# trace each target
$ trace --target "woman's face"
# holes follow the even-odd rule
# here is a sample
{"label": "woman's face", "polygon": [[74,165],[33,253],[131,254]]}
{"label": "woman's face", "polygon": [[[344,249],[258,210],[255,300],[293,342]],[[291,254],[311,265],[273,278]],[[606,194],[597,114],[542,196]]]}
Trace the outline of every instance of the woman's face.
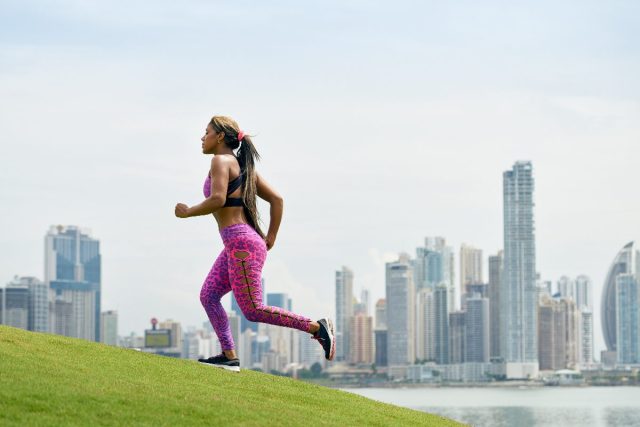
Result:
{"label": "woman's face", "polygon": [[205,131],[205,135],[201,138],[202,144],[202,150],[203,154],[209,154],[213,153],[214,148],[218,142],[222,140],[224,136],[220,133],[217,133],[213,128],[212,124],[209,123]]}

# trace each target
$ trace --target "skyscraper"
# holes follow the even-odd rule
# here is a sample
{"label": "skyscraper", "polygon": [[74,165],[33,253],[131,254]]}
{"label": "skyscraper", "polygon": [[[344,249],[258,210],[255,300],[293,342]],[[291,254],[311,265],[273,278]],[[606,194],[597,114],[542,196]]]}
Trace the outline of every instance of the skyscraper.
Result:
{"label": "skyscraper", "polygon": [[367,315],[371,314],[370,313],[370,293],[368,289],[364,288],[361,291],[361,299],[360,303],[363,307],[364,313]]}
{"label": "skyscraper", "polygon": [[497,357],[504,356],[501,348],[502,326],[500,319],[500,311],[501,305],[500,300],[501,284],[501,280],[503,265],[503,252],[499,251],[497,255],[489,257],[489,298],[490,320],[490,357]]}
{"label": "skyscraper", "polygon": [[[603,334],[607,347],[610,352],[614,352],[618,350],[617,341],[617,334],[619,326],[617,323],[620,319],[633,319],[633,305],[628,306],[629,311],[622,316],[618,316],[617,312],[618,308],[617,301],[619,297],[617,287],[618,281],[617,276],[624,274],[629,274],[635,277],[636,282],[640,281],[640,252],[633,241],[625,245],[618,253],[614,259],[610,267],[606,277],[602,293],[601,304],[601,318]],[[628,289],[624,290],[633,292],[632,287],[631,277],[627,277],[619,283]],[[632,300],[627,302],[633,304]]]}
{"label": "skyscraper", "polygon": [[29,290],[27,285],[13,282],[7,285],[4,289],[0,288],[0,324],[6,325],[27,330],[29,329]]}
{"label": "skyscraper", "polygon": [[466,289],[466,285],[472,284],[483,283],[482,250],[462,243],[460,250],[460,296],[467,292]]}
{"label": "skyscraper", "polygon": [[415,330],[415,309],[414,298],[415,292],[410,259],[407,254],[401,254],[398,261],[386,263],[386,298],[387,320],[387,361],[389,366],[406,365],[415,361]]}
{"label": "skyscraper", "polygon": [[324,366],[326,361],[324,357],[324,352],[316,340],[310,339],[309,334],[298,333],[293,336],[298,339],[299,356],[298,359],[301,364],[308,368],[315,363],[318,363]]}
{"label": "skyscraper", "polygon": [[586,308],[593,311],[592,290],[592,281],[588,276],[584,275],[579,275],[575,280],[575,301],[578,309],[582,310]]}
{"label": "skyscraper", "polygon": [[580,358],[579,360],[582,367],[590,367],[594,361],[593,357],[594,353],[593,330],[593,313],[588,308],[584,307],[580,312],[580,336],[579,340],[580,350]]}
{"label": "skyscraper", "polygon": [[36,332],[50,332],[49,323],[49,308],[49,291],[45,283],[34,277],[23,277],[19,279],[22,283],[26,283],[29,289],[30,298],[29,307],[29,329]]}
{"label": "skyscraper", "polygon": [[567,297],[572,298],[575,302],[575,283],[572,279],[567,276],[563,276],[558,280],[557,285],[558,293],[560,297]]}
{"label": "skyscraper", "polygon": [[[54,333],[61,333],[73,337],[100,342],[101,284],[101,259],[98,240],[91,237],[89,231],[73,226],[60,226],[51,226],[45,238],[45,283],[49,288],[52,295],[50,299],[54,323],[50,327]],[[67,309],[65,303],[70,304],[71,317],[68,316]],[[60,314],[65,320],[54,318]]]}
{"label": "skyscraper", "polygon": [[442,237],[425,237],[425,246],[416,248],[416,259],[412,261],[414,273],[414,282],[417,290],[427,287],[433,290],[437,286],[444,283],[448,290],[449,294],[448,299],[449,311],[453,311],[455,305],[454,256],[452,248],[446,245],[446,240]]}
{"label": "skyscraper", "polygon": [[[0,289],[0,298],[4,295],[4,309],[0,300],[0,324],[4,322],[9,325],[37,332],[49,332],[49,303],[48,301],[49,293],[46,285],[37,278],[29,276],[21,277],[15,276],[13,280],[6,286],[6,290]],[[2,312],[5,312],[5,319],[2,318]],[[23,318],[26,314],[26,325]],[[24,305],[26,297],[26,306]]]}
{"label": "skyscraper", "polygon": [[417,291],[416,322],[416,359],[422,359],[433,360],[435,356],[434,350],[435,328],[434,291],[430,288],[423,288]]}
{"label": "skyscraper", "polygon": [[56,298],[50,302],[50,309],[49,326],[52,333],[67,336],[73,336],[76,332],[76,322],[74,314],[74,306],[72,302],[65,301],[61,295],[53,297]]}
{"label": "skyscraper", "polygon": [[536,265],[533,206],[534,182],[531,161],[517,161],[512,169],[503,173],[504,247],[504,266],[500,296],[503,336],[503,349],[506,362],[521,364],[523,370],[536,369],[538,360]]}
{"label": "skyscraper", "polygon": [[341,270],[337,271],[335,275],[336,313],[335,333],[336,345],[336,353],[335,357],[336,361],[346,361],[349,354],[349,325],[350,319],[353,315],[353,272],[344,265]]}
{"label": "skyscraper", "polygon": [[377,301],[375,307],[375,330],[383,329],[387,330],[386,329],[387,320],[386,307],[386,299],[382,298]]}
{"label": "skyscraper", "polygon": [[448,329],[449,341],[449,361],[444,363],[456,364],[465,363],[466,330],[465,326],[466,314],[464,311],[457,311],[449,313],[449,325]]}
{"label": "skyscraper", "polygon": [[388,332],[386,329],[374,330],[375,338],[375,358],[374,363],[378,366],[388,366],[387,354],[388,356],[387,336]]}
{"label": "skyscraper", "polygon": [[373,363],[373,340],[372,317],[360,312],[359,314],[352,316],[350,320],[350,349],[349,362],[353,364],[369,364]]}
{"label": "skyscraper", "polygon": [[579,329],[580,319],[580,314],[572,298],[570,297],[551,298],[545,295],[541,298],[538,317],[539,325],[538,329],[539,337],[539,361],[541,370],[555,370],[567,368],[575,369],[580,359],[580,333]]}
{"label": "skyscraper", "polygon": [[639,283],[637,279],[637,275],[629,273],[624,273],[616,275],[616,326],[617,348],[617,362],[621,364],[635,364],[640,363],[640,296]]}
{"label": "skyscraper", "polygon": [[449,288],[443,283],[435,287],[434,296],[434,321],[435,325],[434,332],[434,355],[437,364],[449,364],[449,305],[448,300],[450,293]]}
{"label": "skyscraper", "polygon": [[478,294],[475,294],[466,300],[465,332],[465,362],[476,362],[487,363],[490,359],[490,324],[489,299],[483,297]]}
{"label": "skyscraper", "polygon": [[374,363],[378,366],[387,366],[387,324],[386,303],[386,299],[382,298],[377,301],[375,305],[375,318],[374,341],[374,351],[375,349]]}
{"label": "skyscraper", "polygon": [[101,342],[105,344],[114,346],[118,345],[118,318],[117,311],[110,310],[101,313]]}
{"label": "skyscraper", "polygon": [[250,328],[246,328],[245,330],[241,332],[241,341],[238,345],[238,347],[243,349],[242,352],[239,352],[240,363],[241,365],[249,368],[253,366],[254,355],[252,353],[255,348],[254,344],[256,339],[257,333]]}

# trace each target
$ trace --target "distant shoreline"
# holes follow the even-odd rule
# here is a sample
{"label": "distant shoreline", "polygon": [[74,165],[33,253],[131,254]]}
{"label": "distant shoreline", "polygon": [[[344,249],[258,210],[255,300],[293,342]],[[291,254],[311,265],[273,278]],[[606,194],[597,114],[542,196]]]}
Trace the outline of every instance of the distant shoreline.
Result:
{"label": "distant shoreline", "polygon": [[639,385],[630,384],[590,384],[568,385],[546,385],[540,382],[530,382],[518,381],[483,383],[436,384],[430,383],[385,383],[363,384],[344,383],[344,384],[308,381],[312,383],[333,388],[348,389],[382,388],[395,389],[418,388],[517,388],[521,389],[538,388],[589,388],[612,387],[640,387]]}

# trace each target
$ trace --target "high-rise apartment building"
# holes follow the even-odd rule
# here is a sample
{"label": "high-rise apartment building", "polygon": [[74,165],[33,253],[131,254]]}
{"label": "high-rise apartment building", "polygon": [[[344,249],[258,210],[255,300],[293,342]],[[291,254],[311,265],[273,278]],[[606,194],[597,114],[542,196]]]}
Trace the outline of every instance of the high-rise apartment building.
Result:
{"label": "high-rise apartment building", "polygon": [[503,175],[504,246],[504,265],[500,298],[502,322],[502,346],[506,362],[528,364],[522,370],[534,369],[538,362],[537,303],[535,238],[534,229],[534,198],[534,181],[531,162],[521,161],[515,163],[512,170],[505,171]]}
{"label": "high-rise apartment building", "polygon": [[454,364],[465,363],[466,328],[465,327],[466,313],[463,311],[457,311],[449,313],[449,325],[448,329],[449,341],[449,349],[448,347],[449,360],[445,363]]}
{"label": "high-rise apartment building", "polygon": [[373,335],[373,318],[363,313],[359,313],[351,317],[350,322],[350,348],[349,363],[356,364],[366,364],[370,365],[373,361],[374,352],[373,345],[374,336]]}
{"label": "high-rise apartment building", "polygon": [[586,308],[591,311],[593,310],[592,282],[588,276],[584,275],[579,275],[575,280],[575,301],[578,309],[582,310]]}
{"label": "high-rise apartment building", "polygon": [[580,358],[580,314],[572,297],[551,298],[545,295],[540,301],[538,318],[539,324],[538,329],[539,339],[539,366],[541,370],[576,369]]}
{"label": "high-rise apartment building", "polygon": [[590,367],[594,362],[594,352],[593,329],[593,313],[587,308],[583,306],[583,308],[580,312],[580,336],[579,340],[580,350],[580,365],[584,367]]}
{"label": "high-rise apartment building", "polygon": [[575,301],[575,282],[570,277],[566,276],[562,276],[557,282],[558,297],[571,298]]}
{"label": "high-rise apartment building", "polygon": [[375,330],[386,329],[387,316],[386,311],[386,299],[382,298],[377,301],[375,307]]}
{"label": "high-rise apartment building", "polygon": [[[607,348],[611,355],[616,354],[617,363],[634,363],[629,360],[635,360],[638,351],[636,343],[640,327],[638,323],[638,314],[640,303],[638,296],[637,286],[640,281],[640,252],[633,241],[627,244],[618,252],[609,269],[603,288],[601,302],[601,318],[603,334]],[[625,336],[619,337],[620,332]]]}
{"label": "high-rise apartment building", "polygon": [[434,295],[434,290],[428,287],[417,290],[417,296],[416,314],[416,358],[422,360],[433,360],[435,357],[434,341],[435,337],[435,318]]}
{"label": "high-rise apartment building", "polygon": [[415,293],[411,260],[407,254],[401,254],[398,261],[386,263],[386,299],[387,321],[387,361],[389,366],[407,365],[414,362],[415,358]]}
{"label": "high-rise apartment building", "polygon": [[450,295],[449,289],[444,283],[435,287],[434,295],[434,357],[437,364],[449,364],[449,358],[449,304],[448,299]]}
{"label": "high-rise apartment building", "polygon": [[489,265],[489,281],[488,285],[489,291],[490,329],[490,357],[498,358],[504,355],[501,347],[502,327],[500,312],[501,306],[500,300],[501,294],[500,294],[502,285],[501,281],[503,266],[503,252],[499,250],[498,255],[490,256],[488,261]]}
{"label": "high-rise apartment building", "polygon": [[467,292],[466,287],[467,285],[472,284],[483,283],[483,261],[482,250],[462,243],[460,250],[460,282],[459,295],[461,296]]}
{"label": "high-rise apartment building", "polygon": [[[101,258],[98,240],[91,237],[89,231],[75,226],[59,226],[51,226],[45,238],[45,284],[50,290],[50,315],[53,319],[49,326],[52,332],[93,341],[100,342],[101,284]],[[67,315],[70,306],[71,316]],[[58,315],[63,317],[58,319]]]}
{"label": "high-rise apartment building", "polygon": [[108,345],[117,346],[118,344],[118,316],[117,311],[109,310],[111,311],[105,311],[101,313],[101,333],[100,331],[101,342]]}
{"label": "high-rise apartment building", "polygon": [[640,364],[640,286],[638,280],[637,275],[629,273],[623,273],[616,276],[616,326],[617,348],[617,362],[620,364]]}
{"label": "high-rise apartment building", "polygon": [[[27,276],[21,277],[15,276],[13,280],[7,284],[5,289],[0,288],[0,324],[5,324],[37,332],[49,332],[49,292],[47,286],[41,281],[35,277]],[[4,294],[4,307],[1,299]],[[23,319],[26,314],[26,323]],[[4,320],[2,314],[5,313]]]}
{"label": "high-rise apartment building", "polygon": [[353,290],[353,272],[344,265],[341,270],[336,271],[335,278],[336,311],[335,326],[336,352],[335,357],[335,361],[346,361],[350,353],[349,348],[350,336],[349,338],[350,319],[353,315],[353,301],[354,297]]}
{"label": "high-rise apartment building", "polygon": [[455,288],[454,259],[453,249],[446,245],[446,240],[442,237],[426,237],[424,247],[418,247],[416,250],[416,259],[412,261],[414,272],[414,281],[416,285],[416,289],[421,289],[427,287],[433,290],[437,286],[443,284],[446,286],[449,293],[448,299],[449,307],[449,311],[453,311],[455,307],[455,296],[456,292]]}
{"label": "high-rise apartment building", "polygon": [[7,285],[4,289],[0,287],[0,324],[6,325],[27,330],[29,329],[29,289],[27,285],[13,282]]}
{"label": "high-rise apartment building", "polygon": [[465,323],[465,362],[471,362],[488,363],[490,360],[490,324],[489,299],[481,296],[480,294],[474,294],[466,300]]}

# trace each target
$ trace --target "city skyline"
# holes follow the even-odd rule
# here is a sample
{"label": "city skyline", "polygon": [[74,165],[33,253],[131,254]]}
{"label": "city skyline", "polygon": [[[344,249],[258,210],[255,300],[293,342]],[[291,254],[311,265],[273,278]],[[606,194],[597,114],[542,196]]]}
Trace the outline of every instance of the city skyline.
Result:
{"label": "city skyline", "polygon": [[[389,309],[384,319],[375,318],[375,325],[387,324],[388,338],[387,359],[397,375],[401,375],[397,368],[416,360],[433,360],[440,365],[474,362],[488,364],[490,352],[490,312],[493,282],[500,281],[503,288],[500,301],[514,301],[504,280],[495,279],[494,263],[490,260],[489,283],[467,283],[461,303],[463,311],[449,311],[453,305],[448,299],[455,273],[442,274],[453,266],[452,252],[442,237],[425,237],[425,247],[416,248],[416,259],[402,252],[396,262],[387,263],[386,293]],[[110,340],[94,339],[103,342],[117,343],[117,313],[113,311],[102,312],[102,318],[113,316],[109,324],[96,324],[92,317],[92,304],[101,304],[83,294],[95,292],[92,281],[100,279],[100,241],[92,237],[87,229],[71,226],[51,226],[45,237],[46,284],[33,277],[17,277],[5,289],[1,289],[0,322],[31,330],[41,330],[41,287],[50,287],[51,315],[51,332],[93,340],[92,328],[109,329]],[[563,275],[557,282],[534,280],[534,273],[528,272],[535,296],[535,312],[546,313],[532,330],[545,343],[539,347],[541,369],[584,366],[591,367],[593,360],[592,335],[592,292],[590,279],[582,274],[575,279]],[[341,322],[350,329],[343,337],[349,344],[342,347],[349,352],[341,361],[347,363],[373,361],[373,319],[369,315],[369,289],[361,288],[359,301],[355,296],[352,271],[344,265],[336,274],[336,310],[343,313]],[[532,268],[535,260],[531,258],[533,219],[531,163],[517,161],[513,170],[505,172],[505,229],[519,230],[513,243],[513,232],[505,233],[505,240],[510,245],[521,246],[524,254],[513,269]],[[611,267],[609,282],[614,281],[624,295],[633,292],[633,299],[616,297],[615,306],[624,307],[615,322],[623,331],[635,330],[625,341],[625,351],[617,354],[619,362],[637,362],[640,349],[637,344],[638,280],[637,253],[631,241],[617,254]],[[261,362],[278,370],[297,358],[298,347],[290,329],[266,327],[267,334],[273,354]],[[507,348],[502,357],[507,362],[537,362],[538,354],[527,360],[524,356],[527,345],[526,329],[514,335],[506,326],[502,348]],[[168,355],[196,355],[199,345],[183,349],[181,322],[169,320],[160,328],[171,329],[171,351],[159,351]],[[284,292],[264,295],[268,304],[292,309],[292,299]],[[233,333],[239,343],[245,328],[241,327],[239,311],[229,313]],[[60,297],[70,299],[64,303],[70,314],[58,313],[57,303]],[[77,324],[64,320],[62,330],[58,330],[61,319],[79,319],[83,319]],[[524,308],[513,315],[521,319],[529,317]],[[513,281],[515,287],[526,291],[526,282]],[[419,341],[426,332],[432,341]],[[524,300],[510,305],[526,307]],[[419,330],[426,323],[432,323],[431,328]],[[603,312],[611,310],[606,303],[602,308]],[[499,273],[506,279],[513,273]],[[65,290],[80,293],[64,295]],[[427,298],[432,291],[434,296],[429,303]],[[4,299],[8,290],[11,294],[8,301]],[[517,319],[505,323],[521,324]],[[511,341],[518,344],[510,351]],[[519,212],[517,221],[511,212]],[[248,328],[249,337],[255,332]]]}
{"label": "city skyline", "polygon": [[[587,276],[581,274],[576,277],[575,281],[572,279],[564,275],[559,277],[557,281],[551,281],[545,282],[550,286],[549,290],[553,293],[557,293],[560,297],[567,296],[571,296],[579,307],[581,301],[588,298],[586,307],[589,307],[591,314],[597,313],[601,316],[605,306],[593,308],[594,291],[591,287],[587,287],[588,285],[592,286],[591,279]],[[75,225],[69,225],[65,226],[59,225],[55,226],[51,225],[49,229],[48,236],[54,235],[54,231],[74,234],[79,233],[84,233],[82,234],[77,234],[86,238],[86,233],[91,233],[90,229],[86,227],[79,227]],[[358,289],[362,291],[367,295],[369,294],[369,290],[360,285],[356,287],[354,286],[353,271],[344,265],[341,270],[349,275],[349,287],[345,289],[345,298],[351,290],[351,296],[355,299],[355,289]],[[278,307],[283,303],[279,301],[282,297],[286,297],[287,293],[279,292],[275,292],[273,293],[265,293],[265,300],[268,304],[266,300],[268,296],[272,298],[278,298]],[[239,310],[235,301],[231,300],[225,305],[225,309],[230,312],[234,312],[238,315]],[[20,280],[41,280],[37,277],[31,276],[21,276],[16,275],[11,281],[7,282],[7,286],[16,281],[20,276]],[[407,262],[414,263],[416,260],[409,258],[409,255],[404,252],[395,255],[396,259],[391,262],[396,262],[399,257]],[[604,322],[601,329],[599,324],[594,325],[594,342],[598,334],[602,335],[605,327]],[[440,237],[426,237],[427,246],[440,239],[444,245],[444,240]],[[240,313],[240,320],[242,320],[244,324],[249,324],[255,331],[257,326],[258,325],[247,321]],[[120,332],[124,327],[120,326],[118,328],[118,336],[125,336],[131,333],[140,333],[132,330],[124,334]],[[602,348],[595,348],[595,358],[599,360],[599,351],[608,349],[606,346]],[[488,258],[495,258],[495,256],[489,255],[484,260],[490,269],[491,260]],[[336,272],[336,284],[339,283],[338,278],[340,274],[346,274],[339,271]],[[413,264],[412,270],[416,268],[420,271],[420,264]],[[457,303],[460,303],[459,299],[462,295],[456,294]],[[540,277],[538,282],[541,286],[544,282]],[[420,255],[422,247],[418,247],[418,255]],[[262,286],[264,287],[265,278],[263,275],[262,282]],[[289,307],[291,303],[291,298],[287,298]],[[625,246],[625,249],[631,246],[631,242]],[[170,318],[175,317],[170,314],[165,315]],[[414,297],[418,298],[417,290]],[[460,261],[454,259],[454,264]],[[94,323],[96,329],[100,326]],[[414,289],[418,289],[418,285],[416,284]],[[451,302],[448,302],[449,307],[452,306]],[[466,247],[465,246],[464,242],[461,247],[462,248]],[[189,324],[188,327],[193,327],[193,324]],[[419,340],[414,344],[418,346]],[[50,243],[46,243],[45,247],[51,244]],[[47,264],[45,260],[45,269],[47,269],[46,264]],[[46,242],[51,237],[47,237]],[[383,293],[382,297],[387,297]],[[455,281],[459,276],[456,275]],[[458,273],[457,269],[454,275]],[[485,284],[490,284],[489,282],[485,282]],[[107,307],[107,311],[111,310]],[[41,283],[46,284],[46,281]],[[609,275],[609,281],[611,280]],[[346,349],[348,352],[348,347]]]}
{"label": "city skyline", "polygon": [[[270,290],[289,293],[301,313],[318,318],[332,312],[334,269],[347,264],[375,301],[384,294],[384,264],[419,245],[425,236],[443,235],[456,254],[462,242],[483,250],[485,257],[502,249],[500,173],[520,158],[536,164],[537,265],[544,281],[586,274],[594,283],[594,307],[600,307],[600,295],[611,257],[625,244],[640,237],[640,203],[633,196],[640,172],[635,166],[640,119],[637,48],[631,7],[607,4],[581,8],[581,20],[575,20],[575,4],[507,5],[496,3],[441,6],[426,4],[389,10],[380,3],[333,4],[334,9],[283,2],[267,6],[180,5],[158,2],[153,9],[117,2],[89,5],[63,1],[55,4],[8,2],[5,9],[13,24],[0,26],[2,52],[0,91],[5,106],[0,123],[3,132],[1,180],[3,234],[0,249],[0,282],[7,283],[16,275],[42,277],[42,234],[52,223],[88,225],[102,240],[104,307],[119,311],[121,334],[145,329],[150,317],[168,315],[188,325],[200,325],[205,317],[198,300],[199,288],[222,245],[211,217],[179,221],[172,215],[175,202],[198,203],[210,159],[200,154],[200,136],[212,114],[230,114],[254,140],[263,159],[257,168],[286,199],[282,227],[264,269]],[[238,67],[223,68],[209,49],[212,38],[232,47],[229,54]],[[604,347],[598,310],[594,310],[596,353]],[[235,30],[237,15],[250,23],[248,31]],[[370,27],[389,28],[394,32],[370,32]],[[158,31],[168,25],[179,31]]]}

